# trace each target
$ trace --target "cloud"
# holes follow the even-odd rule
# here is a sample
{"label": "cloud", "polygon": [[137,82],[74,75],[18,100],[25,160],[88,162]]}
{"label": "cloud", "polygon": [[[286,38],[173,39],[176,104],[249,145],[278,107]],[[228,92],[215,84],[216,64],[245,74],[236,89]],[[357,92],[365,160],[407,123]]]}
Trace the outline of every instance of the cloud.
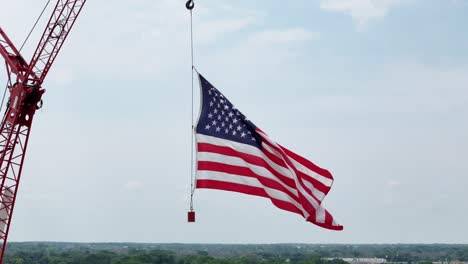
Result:
{"label": "cloud", "polygon": [[136,180],[132,180],[130,181],[129,181],[124,184],[124,188],[129,191],[137,191],[142,189],[144,184],[143,183],[143,182]]}
{"label": "cloud", "polygon": [[254,34],[248,40],[249,44],[266,46],[275,45],[289,45],[300,44],[305,42],[314,38],[318,38],[319,34],[314,32],[311,32],[303,28],[288,28],[290,29],[276,30],[268,30]]}
{"label": "cloud", "polygon": [[406,2],[408,2],[411,0],[321,0],[321,8],[328,11],[337,12],[342,12],[350,15],[357,23],[359,27],[365,26],[369,21],[378,19],[386,16],[390,9],[394,8]]}
{"label": "cloud", "polygon": [[393,179],[391,179],[386,182],[386,186],[390,189],[394,189],[399,187],[401,186],[401,182],[398,181]]}
{"label": "cloud", "polygon": [[248,17],[243,17],[235,19],[222,19],[204,22],[196,26],[198,30],[195,31],[196,35],[196,41],[202,44],[207,44],[211,43],[217,39],[224,34],[236,32],[241,30],[247,27],[255,22],[257,20],[251,16],[246,16]]}

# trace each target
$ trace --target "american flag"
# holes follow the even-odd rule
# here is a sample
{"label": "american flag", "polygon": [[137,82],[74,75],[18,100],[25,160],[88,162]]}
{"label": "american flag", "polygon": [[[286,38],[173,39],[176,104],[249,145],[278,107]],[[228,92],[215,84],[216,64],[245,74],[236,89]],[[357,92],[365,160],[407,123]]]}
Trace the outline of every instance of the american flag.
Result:
{"label": "american flag", "polygon": [[333,183],[333,178],[329,171],[321,168],[304,158],[283,147],[274,141],[250,121],[218,90],[199,73],[201,92],[201,111],[196,129],[197,163],[196,188],[216,189],[236,192],[269,198],[274,205],[281,209],[302,215],[308,221],[324,228],[335,230],[343,230],[342,226],[336,223],[333,217],[321,204]]}

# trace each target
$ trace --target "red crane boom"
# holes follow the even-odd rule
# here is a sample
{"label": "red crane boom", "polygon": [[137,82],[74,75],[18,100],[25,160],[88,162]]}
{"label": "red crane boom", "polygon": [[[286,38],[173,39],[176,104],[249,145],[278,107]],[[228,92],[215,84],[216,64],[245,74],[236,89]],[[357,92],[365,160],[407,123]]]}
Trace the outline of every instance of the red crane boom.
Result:
{"label": "red crane boom", "polygon": [[5,60],[8,80],[7,85],[10,92],[10,96],[0,128],[0,245],[1,249],[0,256],[0,263],[3,263],[4,255],[20,179],[32,123],[35,112],[42,106],[42,95],[46,92],[41,86],[63,44],[87,0],[58,0],[39,43],[29,64],[25,60],[0,26],[0,53]]}

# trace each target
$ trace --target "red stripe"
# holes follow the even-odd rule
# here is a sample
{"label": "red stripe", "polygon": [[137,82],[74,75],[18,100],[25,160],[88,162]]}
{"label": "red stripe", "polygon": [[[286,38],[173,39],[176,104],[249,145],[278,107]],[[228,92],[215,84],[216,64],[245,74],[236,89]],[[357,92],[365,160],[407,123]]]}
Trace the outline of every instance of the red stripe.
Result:
{"label": "red stripe", "polygon": [[314,187],[316,189],[320,191],[326,195],[330,190],[330,188],[319,181],[302,172],[298,170],[296,170],[296,174],[297,174],[299,178],[302,178],[307,181],[311,183]]}
{"label": "red stripe", "polygon": [[254,155],[248,154],[241,152],[239,152],[229,147],[215,145],[207,143],[197,143],[198,152],[208,152],[220,154],[228,156],[241,158],[241,159],[250,164],[262,167],[266,169],[277,178],[284,183],[292,188],[297,188],[294,180],[283,175],[279,173],[275,170],[263,159]]}
{"label": "red stripe", "polygon": [[312,223],[323,228],[334,230],[340,231],[343,230],[343,226],[339,225],[338,226],[334,226],[329,224],[321,223],[316,222],[314,218],[313,220],[311,216],[307,221]]}
{"label": "red stripe", "polygon": [[333,221],[333,218],[331,214],[326,210],[325,211],[325,224],[332,225]]}
{"label": "red stripe", "polygon": [[[285,148],[279,148],[273,145],[266,140],[261,141],[284,157],[282,159],[265,149],[262,149],[262,152],[271,160],[283,167],[287,167],[284,160],[288,158],[289,154],[287,153],[291,153],[296,156],[289,156],[292,158],[298,157],[304,160],[305,159],[290,151],[287,152],[283,150]],[[301,177],[310,182],[311,182],[314,187],[319,190],[326,195],[330,191],[330,187],[315,179],[309,175],[300,171],[295,168],[291,162],[290,166],[294,168],[299,177]],[[308,161],[310,164],[314,164],[312,162]],[[330,175],[332,174],[327,171]],[[307,190],[309,188],[304,188]],[[311,195],[313,193],[309,192]],[[302,164],[308,168],[307,166]]]}
{"label": "red stripe", "polygon": [[[271,173],[276,176],[279,180],[284,182],[289,186],[293,188],[297,189],[296,184],[293,179],[285,177],[277,172],[273,169],[262,159],[256,156],[237,151],[229,147],[221,146],[216,145],[207,143],[198,143],[198,152],[208,152],[237,157],[241,158],[245,161],[252,164],[264,167]],[[307,198],[298,190],[299,198],[299,202],[304,209],[311,214],[315,213],[315,209]],[[305,184],[299,179],[299,183],[308,194],[319,204],[321,203],[321,200],[314,196]],[[287,162],[291,168],[295,171],[296,175],[300,178],[304,174],[300,174],[295,168],[292,163],[287,157],[283,162]],[[281,149],[277,149],[284,158],[285,154]]]}
{"label": "red stripe", "polygon": [[227,173],[234,176],[245,176],[254,178],[258,180],[261,184],[265,186],[282,192],[288,195],[297,202],[299,202],[299,198],[294,194],[280,184],[276,181],[266,177],[258,175],[247,167],[236,166],[222,163],[206,161],[198,161],[198,171],[215,171],[220,172]]}
{"label": "red stripe", "polygon": [[262,197],[269,198],[274,205],[281,209],[295,213],[299,214],[303,217],[301,210],[291,203],[273,198],[266,193],[264,189],[245,185],[227,182],[212,180],[197,180],[197,185],[196,183],[197,188],[215,189],[236,192]]}
{"label": "red stripe", "polygon": [[[321,203],[321,200],[316,197],[315,196],[312,192],[304,183],[302,180],[304,178],[312,182],[313,178],[309,176],[306,174],[299,172],[285,152],[282,149],[278,148],[269,142],[265,136],[261,136],[266,140],[261,141],[272,148],[280,154],[284,163],[288,165],[289,168],[293,169],[295,173],[299,180],[298,182],[307,193],[319,204]],[[309,200],[299,191],[298,190],[299,196],[301,200],[301,204],[306,211],[309,212],[315,212],[315,208],[314,208]]]}
{"label": "red stripe", "polygon": [[282,150],[289,156],[309,169],[322,176],[330,179],[333,180],[333,177],[331,173],[327,170],[319,167],[310,161],[295,153],[286,148],[281,146]]}

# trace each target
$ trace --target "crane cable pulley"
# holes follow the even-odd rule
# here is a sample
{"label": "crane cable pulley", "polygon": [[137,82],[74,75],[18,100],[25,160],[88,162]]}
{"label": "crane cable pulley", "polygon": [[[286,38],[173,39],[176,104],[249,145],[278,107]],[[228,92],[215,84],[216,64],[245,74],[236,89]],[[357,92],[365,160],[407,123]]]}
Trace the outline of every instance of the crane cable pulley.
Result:
{"label": "crane cable pulley", "polygon": [[186,3],[186,8],[191,11],[194,7],[195,5],[194,1],[192,0],[188,0]]}

